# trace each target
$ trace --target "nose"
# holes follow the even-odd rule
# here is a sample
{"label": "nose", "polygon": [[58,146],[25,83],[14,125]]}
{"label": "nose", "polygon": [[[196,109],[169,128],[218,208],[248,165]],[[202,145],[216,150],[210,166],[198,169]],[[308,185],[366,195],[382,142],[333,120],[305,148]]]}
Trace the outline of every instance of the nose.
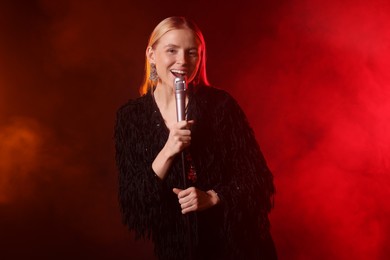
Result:
{"label": "nose", "polygon": [[177,58],[177,62],[178,64],[182,64],[183,65],[187,63],[187,56],[185,52],[183,51],[182,51],[178,53]]}

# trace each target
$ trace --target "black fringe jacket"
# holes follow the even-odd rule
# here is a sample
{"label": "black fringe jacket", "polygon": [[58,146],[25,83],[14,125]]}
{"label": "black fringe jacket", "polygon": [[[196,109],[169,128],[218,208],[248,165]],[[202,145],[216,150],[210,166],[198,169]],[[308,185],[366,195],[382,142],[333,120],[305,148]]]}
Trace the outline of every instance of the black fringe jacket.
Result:
{"label": "black fringe jacket", "polygon": [[187,118],[195,120],[191,133],[192,137],[191,145],[188,149],[197,173],[197,181],[191,185],[205,191],[212,189],[218,193],[221,203],[207,210],[189,214],[190,230],[187,230],[185,215],[182,215],[177,196],[171,191],[174,187],[183,188],[181,157],[177,156],[166,178],[162,181],[156,177],[152,169],[152,163],[167,140],[169,133],[151,92],[127,103],[118,110],[115,130],[116,160],[119,173],[119,199],[124,223],[130,230],[134,230],[137,238],[151,238],[155,245],[155,254],[161,259],[189,259],[188,237],[191,237],[190,241],[194,259],[277,259],[269,228],[268,213],[272,206],[272,196],[274,192],[273,177],[259,148],[252,130],[243,112],[235,100],[225,91],[213,87],[197,86],[189,89],[189,100]]}

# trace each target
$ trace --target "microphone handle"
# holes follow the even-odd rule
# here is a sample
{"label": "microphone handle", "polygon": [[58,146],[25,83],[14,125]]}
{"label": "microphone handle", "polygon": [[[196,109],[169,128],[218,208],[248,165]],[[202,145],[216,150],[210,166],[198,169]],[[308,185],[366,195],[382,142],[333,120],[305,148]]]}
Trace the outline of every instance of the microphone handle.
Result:
{"label": "microphone handle", "polygon": [[185,110],[186,87],[186,83],[184,79],[178,78],[176,78],[175,81],[175,92],[176,104],[177,120],[178,122],[183,121],[186,119]]}
{"label": "microphone handle", "polygon": [[[186,120],[185,102],[186,94],[186,84],[185,80],[180,78],[176,78],[175,81],[175,92],[176,104],[177,120],[178,122]],[[185,217],[185,221],[187,230],[188,259],[191,260],[193,259],[193,254],[191,228],[189,217],[189,213],[184,216]],[[183,180],[183,189],[187,189],[187,183],[185,161],[185,154],[183,150],[181,153],[182,170],[183,170],[182,174]]]}
{"label": "microphone handle", "polygon": [[185,91],[183,90],[176,90],[176,102],[177,120],[178,122],[183,121],[186,119],[185,110]]}

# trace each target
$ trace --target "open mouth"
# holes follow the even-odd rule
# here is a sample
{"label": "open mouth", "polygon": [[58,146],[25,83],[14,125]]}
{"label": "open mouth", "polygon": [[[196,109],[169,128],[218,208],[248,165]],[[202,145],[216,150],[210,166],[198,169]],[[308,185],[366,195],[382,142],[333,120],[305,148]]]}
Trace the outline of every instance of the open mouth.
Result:
{"label": "open mouth", "polygon": [[186,72],[182,70],[179,70],[173,69],[172,68],[171,73],[176,77],[184,78],[186,76]]}

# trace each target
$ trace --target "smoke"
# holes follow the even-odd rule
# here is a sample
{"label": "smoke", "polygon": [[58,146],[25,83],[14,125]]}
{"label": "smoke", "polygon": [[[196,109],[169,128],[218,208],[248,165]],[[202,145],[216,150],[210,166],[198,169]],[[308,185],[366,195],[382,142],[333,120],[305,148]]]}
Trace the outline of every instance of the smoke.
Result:
{"label": "smoke", "polygon": [[273,27],[272,34],[260,37],[250,51],[255,56],[246,58],[260,62],[239,81],[249,93],[258,93],[242,97],[243,103],[254,126],[274,173],[278,192],[276,199],[276,209],[271,215],[275,235],[281,258],[288,259],[384,259],[386,254],[383,247],[390,242],[386,234],[390,231],[386,217],[390,210],[385,198],[389,196],[390,146],[390,79],[387,69],[390,65],[389,22],[386,15],[390,10],[388,3],[375,1],[371,4],[364,2],[313,2],[299,1],[284,6],[279,12],[280,19]]}
{"label": "smoke", "polygon": [[[59,65],[63,69],[93,70],[94,71],[101,69],[102,66],[108,66],[119,75],[119,72],[125,72],[121,66],[117,66],[122,62],[133,62],[130,58],[139,51],[137,58],[142,59],[144,50],[139,49],[137,42],[146,42],[146,39],[139,39],[133,36],[143,35],[147,35],[144,29],[137,22],[142,15],[142,9],[137,7],[126,1],[117,1],[109,5],[103,1],[85,1],[81,2],[77,1],[52,1],[42,0],[39,4],[46,14],[50,16],[52,20],[48,28],[46,33],[53,50],[52,56],[53,62]],[[133,48],[137,48],[135,52],[128,50]],[[132,71],[126,71],[128,74]]]}
{"label": "smoke", "polygon": [[0,208],[2,240],[2,256],[29,258],[39,256],[43,259],[81,257],[98,259],[151,257],[150,244],[135,243],[120,222],[116,199],[116,174],[113,161],[112,132],[117,107],[131,97],[136,97],[142,77],[145,46],[149,34],[158,21],[170,15],[186,15],[197,21],[205,36],[208,48],[208,68],[211,81],[232,93],[246,111],[270,167],[274,174],[277,191],[275,208],[271,213],[272,233],[281,259],[384,259],[389,256],[389,207],[386,199],[389,195],[390,133],[390,39],[388,14],[390,7],[387,1],[251,1],[236,8],[235,4],[213,2],[196,5],[177,1],[171,4],[129,1],[52,1],[42,0],[19,4],[15,1],[0,3],[0,168]]}
{"label": "smoke", "polygon": [[[2,236],[0,250],[4,259],[46,258],[67,259],[77,256],[98,259],[129,257],[128,243],[131,238],[121,224],[116,197],[116,177],[113,159],[112,133],[115,111],[119,104],[117,96],[127,100],[130,86],[135,81],[128,72],[133,64],[129,61],[131,32],[139,30],[126,16],[116,16],[117,7],[112,7],[111,13],[99,3],[95,5],[80,4],[76,1],[33,1],[23,4],[0,2],[1,22],[0,53],[0,95],[0,127],[0,223]],[[113,23],[121,24],[121,20],[126,23],[115,32]]]}
{"label": "smoke", "polygon": [[[88,257],[108,257],[111,250],[119,250],[114,255],[118,254],[123,256],[128,254],[120,251],[125,245],[125,232],[120,232],[119,216],[115,198],[115,182],[103,174],[98,162],[93,163],[87,159],[82,158],[84,147],[76,144],[69,136],[62,140],[49,128],[35,119],[18,117],[10,119],[7,123],[0,126],[0,194],[0,210],[2,217],[2,237],[7,239],[2,239],[1,251],[5,259],[20,259],[34,257],[49,259],[63,251],[64,245],[70,248],[57,259],[68,259],[72,255],[84,255]],[[104,243],[103,250],[91,251],[85,248],[96,247]],[[50,245],[50,250],[42,250],[41,244]],[[24,250],[16,250],[22,245]],[[109,224],[104,227],[101,223]]]}
{"label": "smoke", "polygon": [[2,126],[0,128],[0,143],[2,144],[0,148],[0,172],[2,172],[0,179],[0,204],[15,202],[20,196],[28,196],[32,194],[34,188],[31,182],[34,178],[32,175],[33,170],[37,168],[37,158],[41,148],[42,141],[39,132],[39,126],[32,120],[16,119],[8,125]]}

